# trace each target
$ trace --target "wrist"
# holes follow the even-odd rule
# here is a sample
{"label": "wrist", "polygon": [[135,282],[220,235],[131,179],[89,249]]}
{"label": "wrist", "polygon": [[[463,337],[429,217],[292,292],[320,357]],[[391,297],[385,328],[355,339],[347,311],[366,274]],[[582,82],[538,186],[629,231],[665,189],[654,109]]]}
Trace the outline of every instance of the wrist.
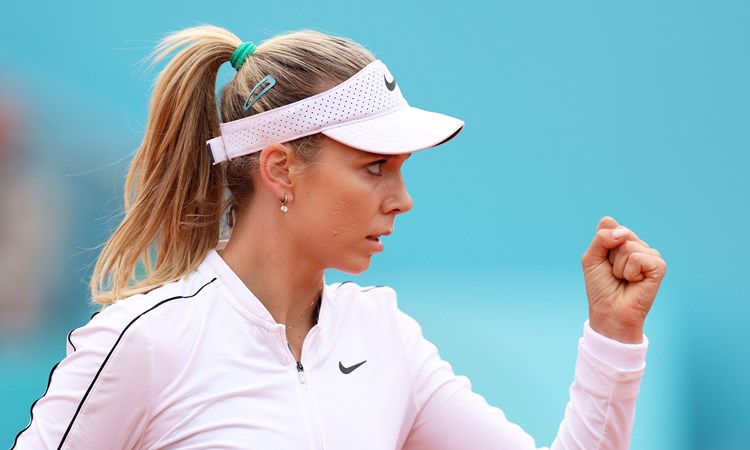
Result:
{"label": "wrist", "polygon": [[583,336],[580,342],[581,348],[600,361],[611,367],[623,372],[642,371],[645,367],[645,359],[648,347],[648,339],[646,335],[643,336],[643,342],[640,344],[628,344],[616,341],[600,334],[592,329],[588,320],[584,323],[583,332]]}
{"label": "wrist", "polygon": [[589,322],[590,327],[596,332],[604,336],[622,343],[631,344],[639,344],[643,342],[643,329],[642,325],[632,325],[624,324],[620,321],[609,317],[605,317],[590,313]]}

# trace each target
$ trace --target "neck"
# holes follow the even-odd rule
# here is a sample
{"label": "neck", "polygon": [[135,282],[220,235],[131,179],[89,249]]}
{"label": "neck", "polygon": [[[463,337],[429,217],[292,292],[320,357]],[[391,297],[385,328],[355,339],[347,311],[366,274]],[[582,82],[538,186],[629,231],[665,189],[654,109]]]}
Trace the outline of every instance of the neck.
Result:
{"label": "neck", "polygon": [[271,220],[238,220],[222,257],[229,266],[267,309],[276,322],[285,324],[293,334],[306,333],[314,325],[316,309],[314,302],[318,300],[323,282],[324,268],[315,266],[311,261],[307,261],[294,244],[293,239],[284,238],[281,211],[253,211],[255,217],[271,218]]}

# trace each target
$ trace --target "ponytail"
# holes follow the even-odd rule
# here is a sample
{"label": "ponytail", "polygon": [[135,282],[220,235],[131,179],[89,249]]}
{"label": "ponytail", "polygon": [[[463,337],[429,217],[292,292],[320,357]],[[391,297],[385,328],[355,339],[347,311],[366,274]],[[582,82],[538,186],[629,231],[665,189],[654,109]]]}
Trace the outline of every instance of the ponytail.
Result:
{"label": "ponytail", "polygon": [[[144,138],[132,162],[125,184],[125,217],[105,245],[96,263],[90,285],[93,302],[110,305],[117,299],[149,291],[168,282],[181,278],[193,270],[218,243],[225,197],[225,185],[222,165],[213,166],[205,147],[207,140],[219,135],[219,119],[215,94],[217,73],[220,66],[228,61],[241,40],[227,31],[217,27],[203,26],[185,30],[168,36],[157,47],[153,54],[154,61],[162,60],[177,49],[183,47],[171,60],[157,78],[150,104],[150,112]],[[146,273],[139,281],[137,271]]]}

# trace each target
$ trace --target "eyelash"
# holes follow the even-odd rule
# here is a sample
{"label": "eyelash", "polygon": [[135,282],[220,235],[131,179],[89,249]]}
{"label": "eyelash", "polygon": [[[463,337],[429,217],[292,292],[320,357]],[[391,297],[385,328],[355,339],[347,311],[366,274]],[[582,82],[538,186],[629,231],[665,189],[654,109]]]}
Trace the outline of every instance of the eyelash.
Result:
{"label": "eyelash", "polygon": [[[380,160],[371,163],[367,165],[367,170],[371,175],[378,176],[382,176],[382,167],[386,162],[386,160]],[[375,166],[376,168],[377,166],[377,171],[372,171],[371,168]]]}

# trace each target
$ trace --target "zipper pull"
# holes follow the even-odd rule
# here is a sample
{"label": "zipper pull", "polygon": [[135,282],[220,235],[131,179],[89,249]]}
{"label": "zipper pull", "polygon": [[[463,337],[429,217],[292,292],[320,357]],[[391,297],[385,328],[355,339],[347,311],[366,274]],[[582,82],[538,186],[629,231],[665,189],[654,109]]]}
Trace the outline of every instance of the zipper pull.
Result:
{"label": "zipper pull", "polygon": [[298,373],[299,378],[301,383],[304,384],[306,383],[306,377],[304,372],[304,368],[301,362],[302,361],[297,360],[292,350],[291,345],[288,341],[287,343],[288,347],[293,358],[296,362],[296,366]]}
{"label": "zipper pull", "polygon": [[306,378],[305,374],[304,369],[300,361],[297,361],[297,369],[299,377],[301,383],[304,384],[306,383]]}

